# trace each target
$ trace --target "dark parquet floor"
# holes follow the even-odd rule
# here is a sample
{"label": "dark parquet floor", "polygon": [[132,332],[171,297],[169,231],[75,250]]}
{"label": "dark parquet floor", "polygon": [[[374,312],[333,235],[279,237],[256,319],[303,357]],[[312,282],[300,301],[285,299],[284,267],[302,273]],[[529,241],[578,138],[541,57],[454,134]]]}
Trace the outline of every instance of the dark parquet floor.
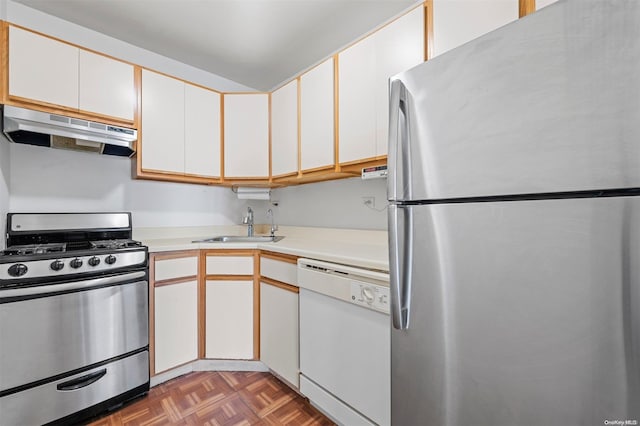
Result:
{"label": "dark parquet floor", "polygon": [[169,381],[152,388],[147,396],[128,405],[106,417],[93,421],[89,426],[103,426],[184,425],[226,426],[237,425],[335,425],[303,398],[271,374],[260,372],[194,372]]}

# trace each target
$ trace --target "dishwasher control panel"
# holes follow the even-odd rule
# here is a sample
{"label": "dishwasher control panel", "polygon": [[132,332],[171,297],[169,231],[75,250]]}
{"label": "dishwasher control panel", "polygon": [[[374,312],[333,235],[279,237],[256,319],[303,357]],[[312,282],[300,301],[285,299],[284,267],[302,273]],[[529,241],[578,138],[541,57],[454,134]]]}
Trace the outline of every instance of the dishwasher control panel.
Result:
{"label": "dishwasher control panel", "polygon": [[351,303],[389,314],[389,305],[390,301],[389,288],[369,283],[358,281],[351,281],[351,299],[350,297]]}

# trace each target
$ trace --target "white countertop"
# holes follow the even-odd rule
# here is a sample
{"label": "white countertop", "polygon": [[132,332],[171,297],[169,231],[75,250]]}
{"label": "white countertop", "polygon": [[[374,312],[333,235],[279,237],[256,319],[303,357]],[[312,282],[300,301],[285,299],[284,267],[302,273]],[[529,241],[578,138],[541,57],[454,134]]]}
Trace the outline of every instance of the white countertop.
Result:
{"label": "white countertop", "polygon": [[134,238],[142,241],[152,253],[170,251],[204,249],[258,249],[365,268],[388,271],[388,248],[386,231],[299,227],[289,227],[281,226],[276,235],[286,237],[278,242],[260,243],[195,243],[191,241],[222,235],[244,235],[247,227],[239,226],[214,227],[156,228],[141,228],[134,230]]}

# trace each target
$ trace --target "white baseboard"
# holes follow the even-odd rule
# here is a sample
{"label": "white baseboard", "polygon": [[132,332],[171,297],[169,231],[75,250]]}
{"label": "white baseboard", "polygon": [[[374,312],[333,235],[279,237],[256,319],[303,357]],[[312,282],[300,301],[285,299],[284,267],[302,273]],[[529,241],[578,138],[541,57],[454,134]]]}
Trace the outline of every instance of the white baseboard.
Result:
{"label": "white baseboard", "polygon": [[172,379],[196,371],[258,371],[265,372],[269,371],[265,364],[260,361],[240,360],[213,360],[206,359],[202,360],[197,360],[192,362],[154,376],[150,380],[150,386],[153,387]]}

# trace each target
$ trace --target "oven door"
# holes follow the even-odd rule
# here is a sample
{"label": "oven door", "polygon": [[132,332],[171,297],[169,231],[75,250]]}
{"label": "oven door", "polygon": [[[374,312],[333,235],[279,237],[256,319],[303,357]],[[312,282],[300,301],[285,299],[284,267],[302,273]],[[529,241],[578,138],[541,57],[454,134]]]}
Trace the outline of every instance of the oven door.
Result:
{"label": "oven door", "polygon": [[148,346],[148,287],[146,271],[138,271],[86,280],[47,285],[0,290],[0,339],[2,346],[0,353],[0,395],[37,385],[43,381],[97,363],[112,359]]}

